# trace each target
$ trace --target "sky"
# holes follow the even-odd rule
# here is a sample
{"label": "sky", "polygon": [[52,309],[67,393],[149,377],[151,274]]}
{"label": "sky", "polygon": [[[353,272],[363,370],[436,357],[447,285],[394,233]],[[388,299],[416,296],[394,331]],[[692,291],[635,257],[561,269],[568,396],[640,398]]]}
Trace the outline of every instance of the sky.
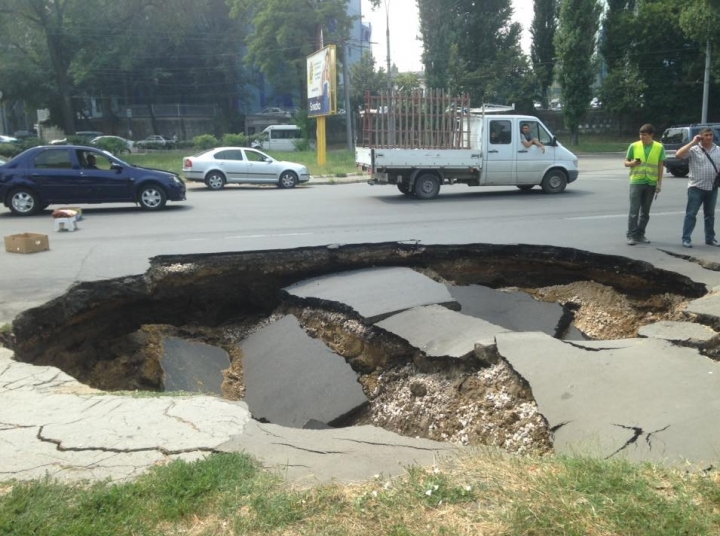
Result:
{"label": "sky", "polygon": [[[420,58],[422,50],[421,42],[416,39],[419,34],[419,26],[416,0],[384,0],[378,9],[372,12],[370,0],[362,0],[362,12],[363,20],[372,24],[373,55],[376,61],[376,65],[385,67],[387,63],[386,30],[386,5],[389,6],[390,34],[390,55],[391,63],[397,65],[400,72],[423,70]],[[524,27],[521,42],[524,52],[529,53],[531,40],[529,29],[533,15],[533,0],[511,0],[515,12],[513,20],[519,23]]]}

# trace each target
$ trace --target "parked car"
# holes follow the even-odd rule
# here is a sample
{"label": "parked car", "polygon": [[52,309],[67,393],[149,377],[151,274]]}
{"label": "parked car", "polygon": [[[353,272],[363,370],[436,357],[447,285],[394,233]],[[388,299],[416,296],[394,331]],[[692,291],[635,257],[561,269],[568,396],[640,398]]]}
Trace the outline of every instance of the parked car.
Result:
{"label": "parked car", "polygon": [[37,137],[37,131],[33,130],[29,131],[30,130],[18,130],[13,133],[13,137],[20,139],[22,139],[32,137]]}
{"label": "parked car", "polygon": [[704,128],[708,127],[712,129],[714,133],[714,141],[716,144],[720,142],[720,123],[701,123],[697,124],[674,125],[666,129],[662,135],[660,140],[665,149],[666,158],[664,165],[667,171],[676,177],[686,177],[689,173],[689,168],[688,161],[677,158],[675,154],[677,150],[691,141],[694,136],[698,134]]}
{"label": "parked car", "polygon": [[296,112],[296,110],[288,110],[277,107],[271,107],[260,110],[253,115],[266,115],[278,117],[291,118],[292,114]]}
{"label": "parked car", "polygon": [[[118,136],[104,135],[93,138],[89,143],[94,146],[103,148],[107,150],[110,148],[101,146],[108,145],[123,147],[119,151],[120,154],[130,154],[134,148],[134,142]],[[112,152],[119,152],[117,151],[109,151]]]}
{"label": "parked car", "polygon": [[[126,163],[107,152],[86,146],[66,145],[61,146],[45,145],[28,149],[0,166],[0,199],[14,214],[23,216],[35,214],[52,204],[85,204],[130,202],[137,203],[142,209],[151,211],[162,209],[168,201],[181,201],[186,199],[185,183],[175,174],[165,171],[148,169]],[[96,161],[95,167],[91,165],[92,156]]]}
{"label": "parked car", "polygon": [[[89,143],[93,139],[99,136],[103,136],[103,133],[99,131],[76,131],[75,135],[71,135],[71,137],[81,143]],[[60,139],[51,140],[49,143],[52,145],[65,145],[69,143],[67,136],[66,138]]]}
{"label": "parked car", "polygon": [[150,135],[146,139],[138,141],[134,144],[137,148],[150,149],[172,149],[175,145],[175,141],[171,138],[166,137],[161,135]]}
{"label": "parked car", "polygon": [[19,139],[11,136],[4,135],[0,135],[0,143],[16,143],[20,140]]}
{"label": "parked car", "polygon": [[294,188],[297,184],[309,181],[310,176],[307,167],[296,163],[276,160],[270,156],[256,149],[239,147],[220,147],[200,153],[196,155],[183,158],[183,176],[189,181],[204,182],[209,189],[220,190],[227,184],[235,183],[266,184],[274,184],[281,188]]}

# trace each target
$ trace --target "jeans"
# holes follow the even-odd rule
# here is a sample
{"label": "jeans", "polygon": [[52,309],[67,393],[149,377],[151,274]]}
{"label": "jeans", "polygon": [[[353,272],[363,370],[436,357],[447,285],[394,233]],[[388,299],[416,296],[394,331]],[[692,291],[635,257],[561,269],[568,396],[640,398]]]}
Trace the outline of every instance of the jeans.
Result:
{"label": "jeans", "polygon": [[630,184],[629,195],[630,206],[628,222],[627,238],[637,239],[645,236],[645,231],[650,218],[649,214],[655,193],[656,189],[656,185],[640,184]]}
{"label": "jeans", "polygon": [[686,214],[684,220],[682,235],[682,241],[691,241],[691,236],[696,224],[696,216],[701,205],[703,206],[705,239],[706,242],[712,242],[715,237],[714,225],[715,219],[714,215],[715,211],[718,193],[718,187],[711,190],[705,190],[695,187],[689,187],[687,193],[687,199]]}

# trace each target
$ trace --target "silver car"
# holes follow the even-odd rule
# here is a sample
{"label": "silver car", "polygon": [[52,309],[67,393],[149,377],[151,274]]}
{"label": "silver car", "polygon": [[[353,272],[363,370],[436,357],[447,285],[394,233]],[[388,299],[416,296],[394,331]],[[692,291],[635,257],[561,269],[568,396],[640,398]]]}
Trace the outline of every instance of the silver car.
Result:
{"label": "silver car", "polygon": [[186,180],[190,181],[203,182],[211,189],[220,190],[227,184],[239,184],[243,183],[254,184],[274,184],[281,188],[294,188],[298,183],[308,182],[310,178],[307,167],[296,163],[276,160],[270,156],[254,148],[232,147],[219,147],[196,155],[183,158],[183,174]]}

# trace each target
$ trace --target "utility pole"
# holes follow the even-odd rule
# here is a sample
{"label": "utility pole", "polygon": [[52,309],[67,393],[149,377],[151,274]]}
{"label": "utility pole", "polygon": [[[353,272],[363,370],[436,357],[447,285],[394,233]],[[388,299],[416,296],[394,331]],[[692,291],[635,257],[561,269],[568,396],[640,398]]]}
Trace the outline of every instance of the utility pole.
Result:
{"label": "utility pole", "polygon": [[390,41],[389,10],[389,6],[390,0],[385,0],[386,20],[386,34],[387,56],[387,108],[388,142],[391,147],[395,142],[395,127],[392,112],[392,85],[391,64]]}
{"label": "utility pole", "polygon": [[388,98],[392,89],[391,66],[390,39],[389,16],[389,4],[390,0],[385,0],[386,20],[386,39],[387,53],[386,57],[387,61],[387,84]]}
{"label": "utility pole", "polygon": [[346,126],[347,147],[350,151],[354,150],[354,144],[352,122],[354,115],[350,108],[350,80],[348,64],[348,60],[350,48],[346,41],[345,43],[343,63],[344,97],[345,118]]}
{"label": "utility pole", "polygon": [[710,81],[711,49],[710,41],[708,38],[706,46],[706,57],[704,77],[703,102],[702,107],[702,113],[701,122],[706,124],[707,120],[709,95]]}

